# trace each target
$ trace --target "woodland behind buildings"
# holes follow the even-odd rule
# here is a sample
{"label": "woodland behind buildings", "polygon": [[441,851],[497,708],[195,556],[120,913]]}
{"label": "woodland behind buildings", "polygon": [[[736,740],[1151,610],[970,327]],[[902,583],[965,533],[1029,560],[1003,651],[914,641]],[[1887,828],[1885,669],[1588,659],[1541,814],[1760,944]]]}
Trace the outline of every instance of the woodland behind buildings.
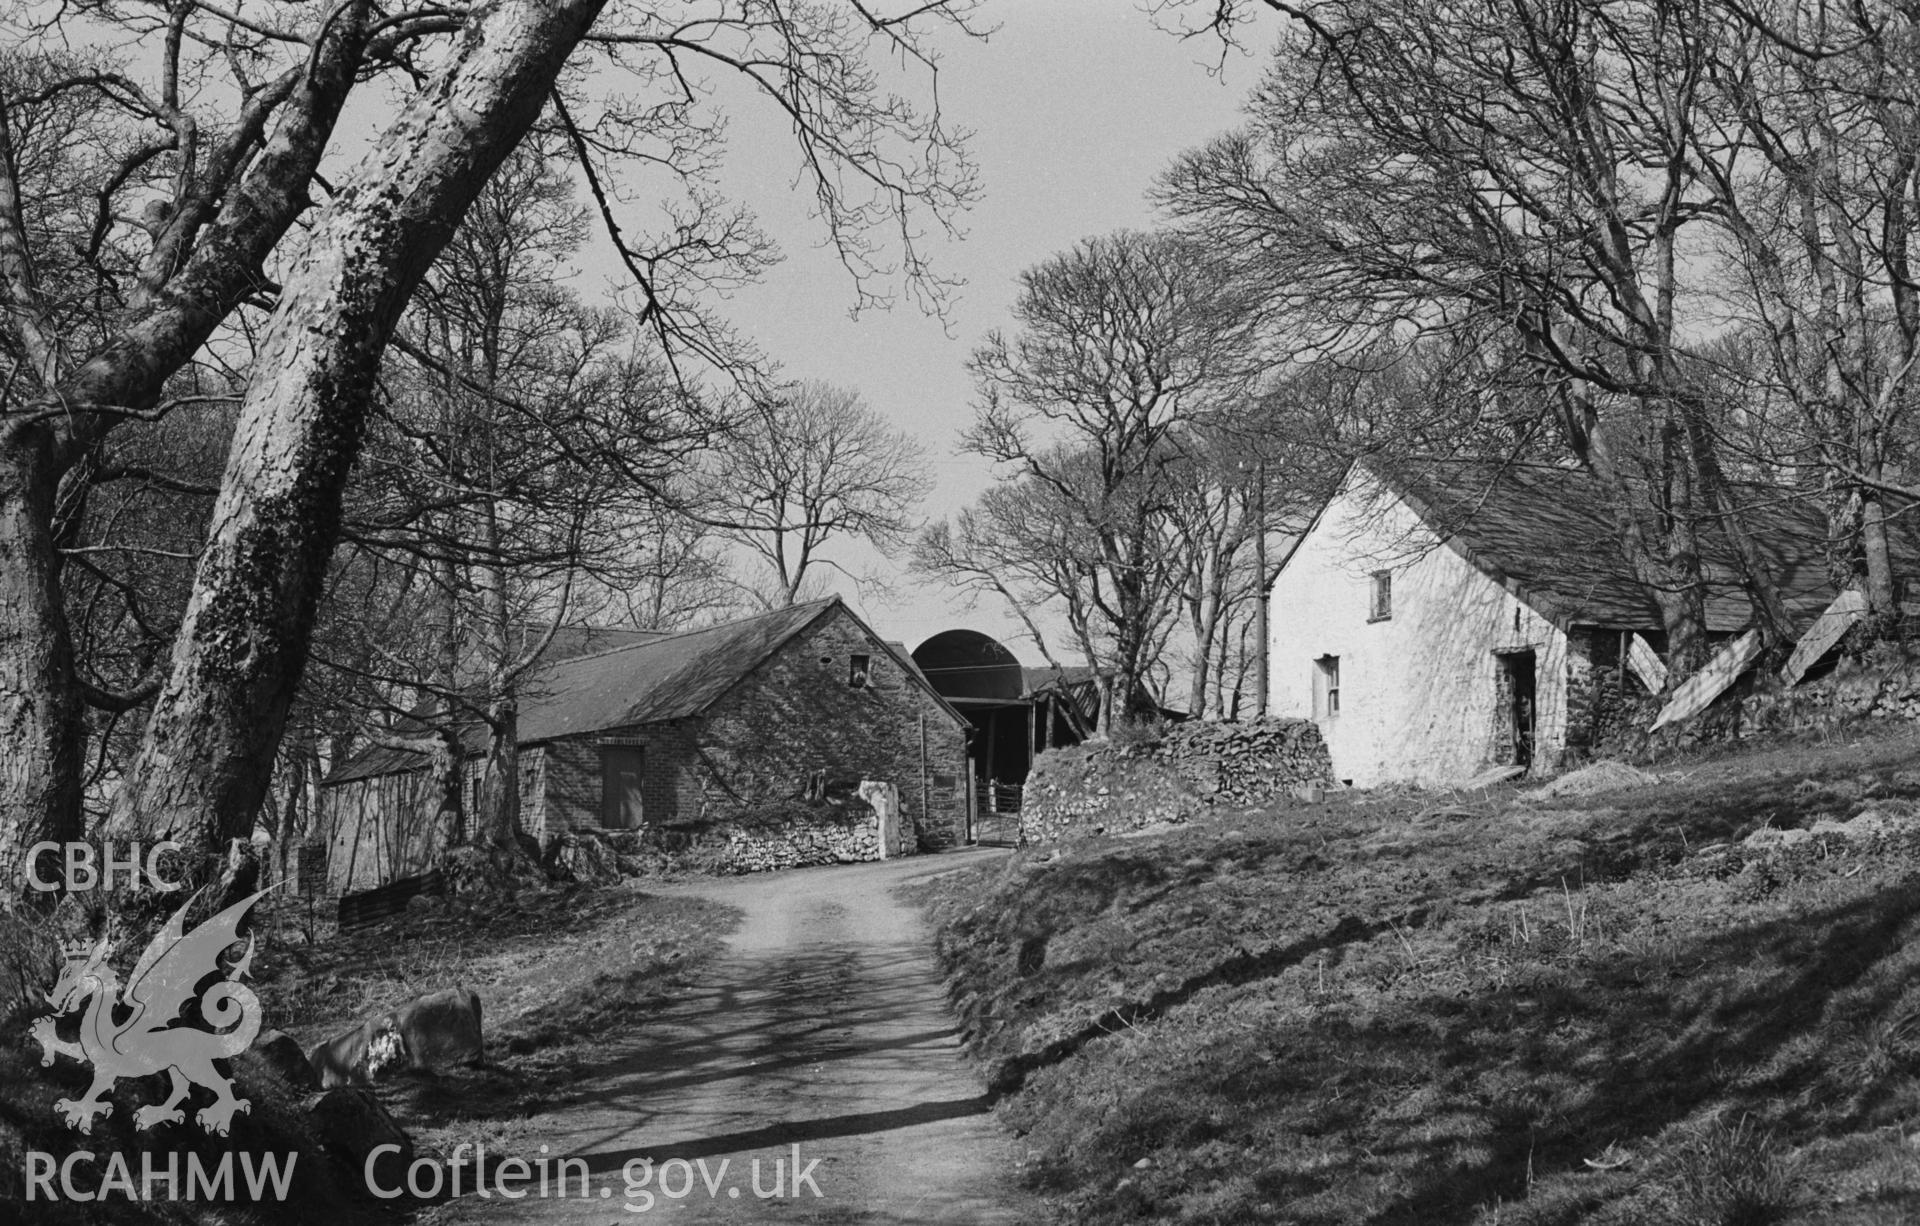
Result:
{"label": "woodland behind buildings", "polygon": [[[1820,513],[1831,578],[1868,596],[1867,641],[1906,634],[1892,539],[1911,530],[1914,371],[1920,340],[1913,234],[1920,196],[1920,29],[1899,6],[1574,0],[1156,3],[1170,56],[1204,46],[1269,57],[1242,127],[1180,157],[1156,183],[1159,228],[1089,237],[1022,275],[1007,330],[968,340],[976,397],[960,445],[993,462],[997,480],[950,522],[924,520],[925,450],[847,387],[789,383],[773,355],[726,327],[723,296],[797,240],[829,242],[862,304],[940,309],[949,292],[918,237],[956,224],[978,190],[967,148],[935,102],[939,46],[990,29],[993,6],[956,0],[903,6],[494,0],[467,8],[143,1],[27,7],[7,19],[0,110],[0,863],[42,838],[174,836],[211,856],[256,826],[298,838],[327,755],[380,739],[454,758],[460,729],[484,730],[477,827],[505,855],[515,845],[517,688],[554,634],[578,624],[676,629],[856,581],[835,547],[856,540],[1024,619],[1043,659],[1095,664],[1110,720],[1163,704],[1226,719],[1258,710],[1259,602],[1283,549],[1358,455],[1575,465],[1610,512],[1613,548],[1658,596],[1675,685],[1706,660],[1701,537],[1725,538],[1774,652],[1795,638],[1747,527],[1757,506],[1799,501]],[[715,186],[728,105],[781,114],[814,197],[818,233],[770,236]],[[585,250],[612,252],[629,284],[606,302],[573,291],[566,273]],[[364,155],[343,153],[336,124],[361,99],[392,115]]]}

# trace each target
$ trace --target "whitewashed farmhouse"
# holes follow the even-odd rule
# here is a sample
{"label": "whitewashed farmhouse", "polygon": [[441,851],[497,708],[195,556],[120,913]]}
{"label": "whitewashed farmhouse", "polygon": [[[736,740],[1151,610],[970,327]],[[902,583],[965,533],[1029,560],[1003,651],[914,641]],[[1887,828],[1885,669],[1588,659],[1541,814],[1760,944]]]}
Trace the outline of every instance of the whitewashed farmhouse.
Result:
{"label": "whitewashed farmhouse", "polygon": [[[1286,559],[1271,593],[1270,708],[1277,715],[1315,718],[1329,747],[1336,777],[1360,787],[1387,782],[1449,783],[1507,763],[1550,772],[1609,736],[1650,690],[1635,671],[1657,675],[1666,645],[1656,604],[1626,564],[1586,474],[1558,467],[1431,462],[1391,465],[1372,458],[1355,463]],[[1826,574],[1818,517],[1782,511],[1768,516],[1760,544],[1794,618],[1809,624],[1836,594]],[[1717,638],[1745,630],[1753,615],[1731,567],[1708,549],[1708,629]]]}

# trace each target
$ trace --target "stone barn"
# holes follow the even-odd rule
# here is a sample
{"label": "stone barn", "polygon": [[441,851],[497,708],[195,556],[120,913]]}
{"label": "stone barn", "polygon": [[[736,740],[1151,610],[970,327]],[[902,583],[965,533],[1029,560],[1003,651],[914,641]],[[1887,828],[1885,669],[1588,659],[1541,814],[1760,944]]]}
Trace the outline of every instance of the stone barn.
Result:
{"label": "stone barn", "polygon": [[[627,644],[543,664],[522,685],[519,719],[522,826],[547,849],[568,834],[592,833],[625,846],[705,851],[709,863],[726,871],[881,857],[883,834],[877,809],[861,798],[862,784],[892,784],[900,812],[891,855],[940,848],[965,839],[965,795],[953,782],[966,771],[968,721],[927,682],[903,649],[882,640],[836,596],[689,633],[631,636]],[[360,889],[425,870],[467,823],[447,806],[424,755],[374,747],[345,762],[323,782],[321,813],[333,890]],[[471,805],[485,740],[480,729],[466,733],[461,803]]]}
{"label": "stone barn", "polygon": [[[1336,778],[1362,787],[1390,781],[1451,784],[1501,764],[1551,772],[1617,732],[1664,680],[1665,635],[1652,592],[1635,577],[1617,546],[1606,509],[1583,472],[1558,467],[1434,462],[1400,465],[1369,459],[1356,462],[1283,563],[1271,593],[1270,708],[1274,715],[1314,718],[1323,732]],[[1816,515],[1783,506],[1757,523],[1756,538],[1799,629],[1809,625],[1837,594],[1825,571],[1823,526]],[[1724,541],[1706,532],[1708,632],[1721,639],[1748,629],[1754,617]]]}

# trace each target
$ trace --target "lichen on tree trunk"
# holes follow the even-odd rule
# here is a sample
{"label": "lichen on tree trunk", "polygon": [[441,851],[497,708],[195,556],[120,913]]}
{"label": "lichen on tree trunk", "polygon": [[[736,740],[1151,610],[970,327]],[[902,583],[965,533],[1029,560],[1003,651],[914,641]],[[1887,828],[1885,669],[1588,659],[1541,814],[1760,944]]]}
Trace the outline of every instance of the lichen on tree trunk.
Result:
{"label": "lichen on tree trunk", "polygon": [[216,849],[249,833],[269,779],[272,756],[305,663],[313,612],[337,536],[343,483],[357,456],[381,355],[400,311],[484,182],[533,122],[565,59],[595,17],[602,0],[503,0],[474,10],[459,50],[444,72],[409,103],[357,171],[333,196],[288,279],[254,365],[208,537],[163,688],[109,825],[114,832],[176,838]]}

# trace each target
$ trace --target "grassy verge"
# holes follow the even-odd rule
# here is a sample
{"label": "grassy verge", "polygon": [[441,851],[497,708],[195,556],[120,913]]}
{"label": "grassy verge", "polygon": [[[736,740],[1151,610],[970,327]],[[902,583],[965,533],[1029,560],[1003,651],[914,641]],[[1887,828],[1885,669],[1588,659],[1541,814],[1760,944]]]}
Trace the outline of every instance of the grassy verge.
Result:
{"label": "grassy verge", "polygon": [[266,1018],[309,1047],[407,999],[445,987],[464,985],[480,995],[488,1060],[478,1068],[449,1070],[436,1076],[402,1076],[382,1087],[382,1098],[424,1153],[447,1153],[462,1141],[482,1142],[497,1152],[525,1133],[528,1119],[546,1109],[577,1079],[590,1073],[598,1039],[617,1029],[638,1025],[695,969],[721,948],[721,937],[737,923],[737,914],[721,905],[693,898],[654,895],[623,885],[604,889],[576,887],[522,896],[473,913],[416,912],[312,946],[288,948],[276,967]]}
{"label": "grassy verge", "polygon": [[1660,785],[1577,800],[1379,792],[1323,804],[1227,813],[1167,835],[1094,841],[935,883],[929,900],[967,1038],[1030,1150],[1025,1176],[1074,1222],[1533,1223],[1890,1223],[1920,1220],[1920,1027],[1920,858],[1910,834],[1864,844],[1812,839],[1786,857],[1749,851],[1736,841],[1764,824],[1787,830],[1872,809],[1897,816],[1920,812],[1914,735],[1897,728],[1843,743],[1789,742],[1666,765]]}

